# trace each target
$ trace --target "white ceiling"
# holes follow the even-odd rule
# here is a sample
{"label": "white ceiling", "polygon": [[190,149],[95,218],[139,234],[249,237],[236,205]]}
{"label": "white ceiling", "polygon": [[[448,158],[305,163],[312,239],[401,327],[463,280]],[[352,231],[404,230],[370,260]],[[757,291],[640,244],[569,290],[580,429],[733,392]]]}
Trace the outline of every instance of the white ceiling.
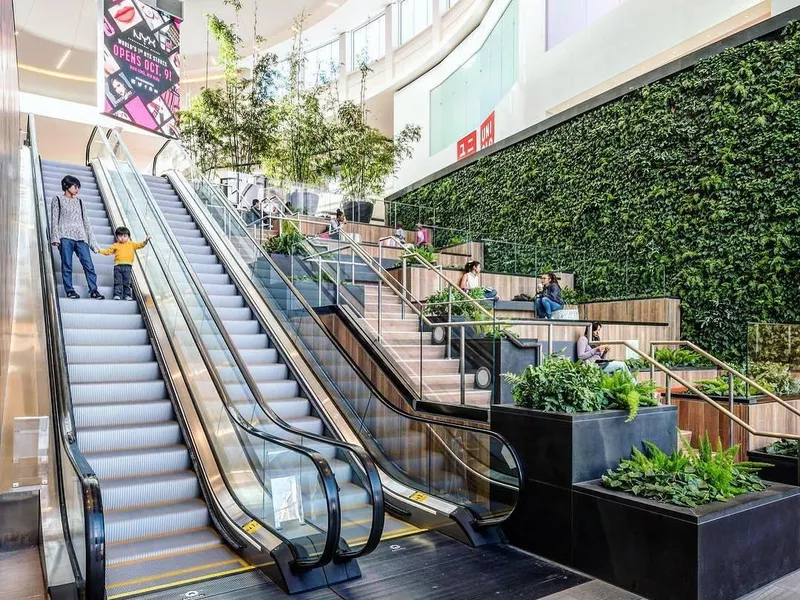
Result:
{"label": "white ceiling", "polygon": [[[16,30],[47,40],[59,41],[61,46],[94,52],[97,43],[99,0],[14,0]],[[307,26],[311,26],[332,13],[347,0],[242,0],[240,35],[247,41],[252,40],[254,13],[256,5],[258,10],[258,33],[266,38],[269,46],[280,43],[290,35],[290,28],[295,17],[304,9],[308,14]],[[206,54],[206,20],[204,15],[212,13],[229,22],[235,21],[235,10],[230,6],[224,6],[222,0],[184,0],[184,22],[182,28],[182,52],[186,57]]]}

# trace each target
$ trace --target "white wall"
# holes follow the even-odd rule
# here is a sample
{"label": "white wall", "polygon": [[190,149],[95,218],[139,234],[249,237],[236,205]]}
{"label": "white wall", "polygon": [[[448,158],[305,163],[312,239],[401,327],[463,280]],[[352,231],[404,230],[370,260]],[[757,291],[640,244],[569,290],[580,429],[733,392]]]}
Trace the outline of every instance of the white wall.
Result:
{"label": "white wall", "polygon": [[[549,51],[545,50],[546,0],[523,0],[519,3],[520,19],[520,65],[518,82],[495,109],[495,142],[534,124],[559,111],[562,105],[596,87],[611,87],[637,75],[658,57],[659,65],[711,41],[723,31],[726,35],[742,25],[769,17],[771,11],[784,10],[800,4],[800,0],[773,0],[775,7],[762,0],[627,0],[621,6]],[[429,105],[430,91],[439,85],[478,50],[502,15],[510,0],[495,0],[480,26],[440,64],[396,93],[394,99],[395,133],[409,123],[420,124],[423,129],[422,138],[415,148],[414,157],[403,164],[392,187],[400,189],[456,161],[456,143],[434,156],[429,155]],[[687,48],[687,40],[694,44]]]}

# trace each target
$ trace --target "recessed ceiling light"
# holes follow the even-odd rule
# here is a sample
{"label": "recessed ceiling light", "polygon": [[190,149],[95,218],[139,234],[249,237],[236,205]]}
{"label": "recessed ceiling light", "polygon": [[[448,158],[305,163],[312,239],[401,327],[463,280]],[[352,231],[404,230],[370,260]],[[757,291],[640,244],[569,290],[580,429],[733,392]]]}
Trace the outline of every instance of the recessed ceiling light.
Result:
{"label": "recessed ceiling light", "polygon": [[326,4],[333,7],[339,7],[339,3],[337,2],[329,1],[324,4]]}

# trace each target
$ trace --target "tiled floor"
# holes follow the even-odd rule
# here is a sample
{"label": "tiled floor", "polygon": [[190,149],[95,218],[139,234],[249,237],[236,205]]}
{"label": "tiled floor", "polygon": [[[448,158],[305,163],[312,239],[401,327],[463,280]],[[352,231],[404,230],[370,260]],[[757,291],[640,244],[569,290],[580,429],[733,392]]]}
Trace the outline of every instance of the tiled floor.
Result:
{"label": "tiled floor", "polygon": [[14,595],[14,600],[46,600],[38,548],[34,547],[23,550],[0,552],[0,582],[8,583],[13,581]]}
{"label": "tiled floor", "polygon": [[[546,597],[541,600],[643,600],[642,598],[633,594],[598,580],[594,580]],[[800,600],[800,570],[745,596],[738,600]]]}

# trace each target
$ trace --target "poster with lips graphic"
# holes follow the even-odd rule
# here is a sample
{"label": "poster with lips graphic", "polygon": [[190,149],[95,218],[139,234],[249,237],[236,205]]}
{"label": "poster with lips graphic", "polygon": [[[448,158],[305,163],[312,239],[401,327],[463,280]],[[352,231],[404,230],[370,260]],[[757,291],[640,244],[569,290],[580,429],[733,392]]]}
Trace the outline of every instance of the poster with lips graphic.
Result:
{"label": "poster with lips graphic", "polygon": [[181,20],[139,0],[102,0],[101,28],[103,55],[101,60],[104,77],[98,78],[101,88],[98,93],[102,113],[166,137],[178,138],[176,115],[180,107],[180,30]]}

